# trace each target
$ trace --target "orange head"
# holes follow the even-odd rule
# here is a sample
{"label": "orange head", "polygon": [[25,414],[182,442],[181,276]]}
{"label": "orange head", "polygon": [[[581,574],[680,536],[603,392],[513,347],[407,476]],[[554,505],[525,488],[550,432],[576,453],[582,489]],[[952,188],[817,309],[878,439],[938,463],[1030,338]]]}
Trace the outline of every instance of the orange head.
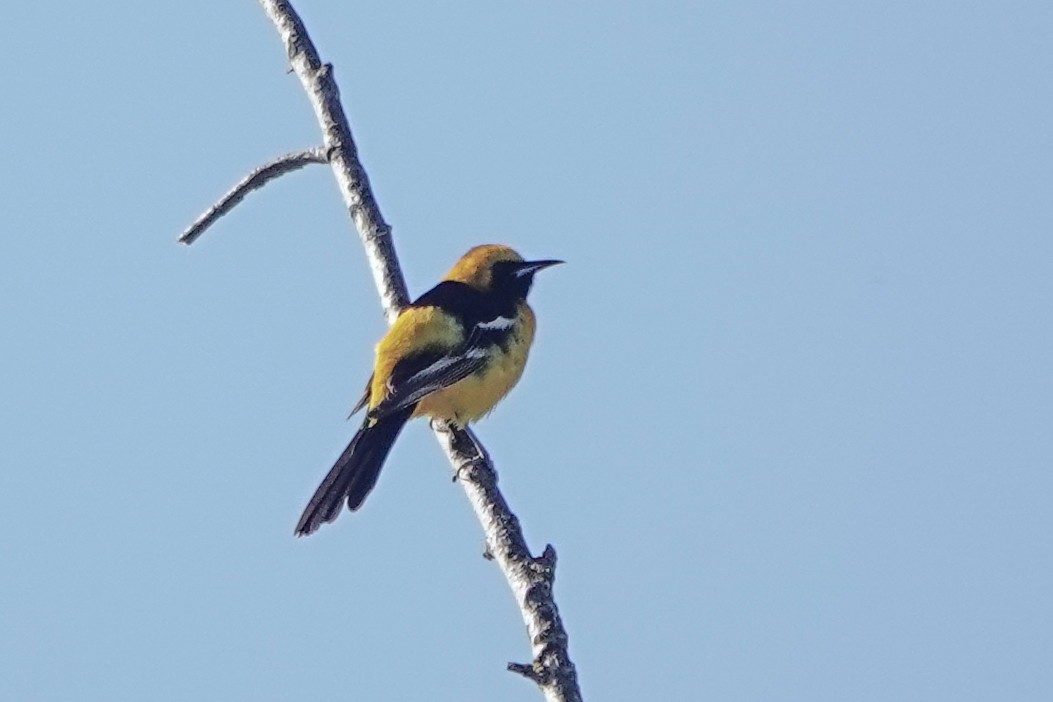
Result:
{"label": "orange head", "polygon": [[563,262],[555,260],[525,261],[518,253],[508,246],[496,244],[489,244],[473,247],[448,272],[444,280],[462,282],[486,293],[500,287],[514,289],[525,297],[534,273],[543,268]]}

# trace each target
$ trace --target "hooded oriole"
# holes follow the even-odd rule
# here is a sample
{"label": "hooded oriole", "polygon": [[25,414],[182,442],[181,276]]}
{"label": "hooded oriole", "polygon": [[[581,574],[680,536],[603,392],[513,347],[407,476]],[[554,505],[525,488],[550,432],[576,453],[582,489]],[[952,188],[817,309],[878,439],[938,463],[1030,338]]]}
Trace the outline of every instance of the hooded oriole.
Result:
{"label": "hooded oriole", "polygon": [[403,425],[413,417],[426,416],[462,427],[488,414],[521,378],[535,331],[535,315],[525,300],[537,271],[562,262],[555,260],[526,261],[508,246],[485,245],[473,248],[457,262],[442,281],[403,310],[377,346],[373,375],[352,414],[365,407],[368,411],[361,426],[312,497],[296,527],[297,536],[310,535],[323,524],[337,519],[345,501],[351,511],[357,510],[375,484],[382,466]]}

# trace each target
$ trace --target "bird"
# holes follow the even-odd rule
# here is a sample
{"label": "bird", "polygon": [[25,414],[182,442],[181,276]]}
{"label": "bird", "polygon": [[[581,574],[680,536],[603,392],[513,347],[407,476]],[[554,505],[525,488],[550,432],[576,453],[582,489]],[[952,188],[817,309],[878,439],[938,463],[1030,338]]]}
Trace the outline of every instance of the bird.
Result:
{"label": "bird", "polygon": [[351,414],[366,408],[364,421],[309,501],[295,529],[296,536],[308,536],[340,515],[345,504],[351,512],[359,509],[375,485],[388,453],[406,423],[414,417],[428,417],[461,428],[484,417],[520,381],[536,331],[536,316],[526,300],[536,272],[564,262],[552,259],[526,261],[513,248],[495,243],[473,247],[461,257],[440,282],[404,308],[377,345],[373,373]]}

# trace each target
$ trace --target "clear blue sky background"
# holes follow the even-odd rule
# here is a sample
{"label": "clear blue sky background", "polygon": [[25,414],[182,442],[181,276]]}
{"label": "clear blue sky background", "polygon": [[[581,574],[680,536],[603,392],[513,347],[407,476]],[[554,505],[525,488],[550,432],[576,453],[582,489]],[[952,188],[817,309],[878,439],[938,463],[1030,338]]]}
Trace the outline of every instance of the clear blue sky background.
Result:
{"label": "clear blue sky background", "polygon": [[[504,488],[535,550],[552,541],[561,557],[556,588],[587,700],[1053,700],[1053,87],[1053,4],[993,2],[298,3],[316,42],[335,69],[362,153],[415,294],[424,291],[470,245],[497,240],[569,264],[541,275],[533,299],[542,321],[525,381],[479,431],[498,462]],[[481,558],[482,534],[425,425],[406,431],[366,509],[303,541],[291,535],[302,506],[354,429],[343,420],[369,371],[372,345],[385,328],[367,267],[328,170],[314,166],[256,193],[189,250],[174,243],[181,229],[248,170],[277,154],[318,143],[318,129],[273,29],[255,3],[14,3],[6,12],[0,61],[3,246],[0,256],[0,700],[538,700],[536,688],[502,669],[529,654],[519,615],[496,568]]]}

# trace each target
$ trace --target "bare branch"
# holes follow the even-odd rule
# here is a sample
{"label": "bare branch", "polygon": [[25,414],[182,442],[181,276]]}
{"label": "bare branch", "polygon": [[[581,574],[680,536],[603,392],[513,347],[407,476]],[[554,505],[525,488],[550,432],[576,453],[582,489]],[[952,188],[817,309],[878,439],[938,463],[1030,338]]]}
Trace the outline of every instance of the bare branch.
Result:
{"label": "bare branch", "polygon": [[177,241],[188,245],[192,243],[221,217],[226,214],[242,201],[249,192],[260,188],[272,180],[311,164],[323,164],[327,162],[324,147],[316,147],[312,149],[286,154],[256,169],[238,183],[182,233]]}
{"label": "bare branch", "polygon": [[549,544],[540,557],[533,558],[527,546],[518,519],[511,510],[497,486],[497,475],[489,456],[470,429],[455,430],[433,422],[433,428],[440,443],[444,448],[486,535],[486,556],[496,561],[512,590],[531,641],[534,658],[531,664],[509,663],[508,670],[524,676],[538,684],[549,702],[580,702],[582,698],[577,680],[576,669],[568,655],[568,638],[556,605],[552,588],[555,580],[556,550]]}
{"label": "bare branch", "polygon": [[[487,554],[498,563],[512,590],[531,639],[533,658],[531,665],[511,663],[508,668],[536,682],[549,702],[581,702],[575,667],[567,654],[567,637],[552,592],[556,557],[555,550],[548,545],[540,558],[531,556],[518,522],[497,487],[497,475],[491,460],[471,430],[460,430],[438,425],[432,427],[447,455],[486,534]],[[358,156],[347,118],[341,104],[332,66],[322,62],[297,13],[286,0],[258,0],[280,33],[291,67],[303,85],[324,134],[323,151],[330,164],[344,200],[364,246],[387,319],[392,323],[409,298],[395,252],[389,226],[383,219]]]}
{"label": "bare branch", "polygon": [[307,94],[322,130],[330,164],[344,200],[364,246],[387,319],[391,323],[408,300],[407,288],[397,261],[390,227],[384,220],[371,190],[367,175],[358,158],[357,149],[341,103],[332,65],[322,62],[298,15],[289,2],[282,0],[259,0],[281,36],[292,69],[299,79]]}

